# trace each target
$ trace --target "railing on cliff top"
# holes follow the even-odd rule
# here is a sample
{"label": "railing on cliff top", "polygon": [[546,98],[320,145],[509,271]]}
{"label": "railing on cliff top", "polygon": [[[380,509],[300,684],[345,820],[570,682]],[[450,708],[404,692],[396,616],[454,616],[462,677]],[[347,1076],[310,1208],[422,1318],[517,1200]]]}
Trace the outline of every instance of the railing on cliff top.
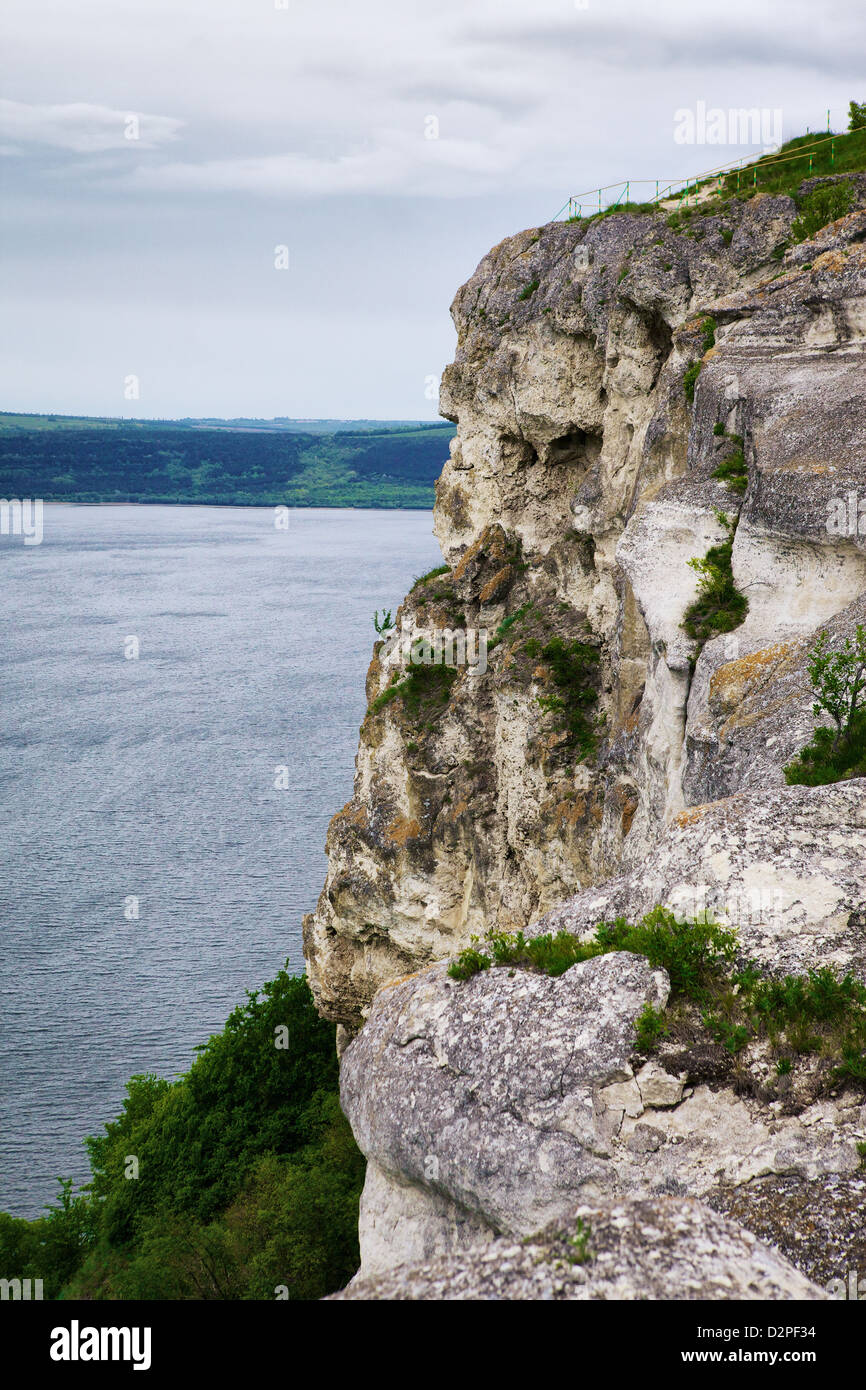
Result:
{"label": "railing on cliff top", "polygon": [[[593,211],[585,215],[592,216],[630,202],[632,189],[640,185],[655,185],[654,195],[643,202],[657,203],[678,198],[678,207],[691,205],[700,190],[716,180],[720,192],[726,179],[736,174],[736,190],[741,189],[743,178],[748,186],[750,170],[753,188],[759,188],[758,169],[775,170],[778,165],[798,160],[808,161],[808,171],[803,175],[807,177],[812,173],[814,149],[830,143],[830,163],[835,165],[835,143],[839,136],[831,134],[799,147],[796,153],[778,157],[744,156],[735,163],[717,167],[687,178],[668,181],[666,187],[660,187],[664,180],[641,179],[621,181],[573,195],[554,216],[551,220],[556,221],[566,212],[566,220],[577,220],[584,216],[583,207],[591,207]],[[617,189],[621,190],[615,200],[602,204],[602,195]],[[592,202],[584,203],[590,197]]]}

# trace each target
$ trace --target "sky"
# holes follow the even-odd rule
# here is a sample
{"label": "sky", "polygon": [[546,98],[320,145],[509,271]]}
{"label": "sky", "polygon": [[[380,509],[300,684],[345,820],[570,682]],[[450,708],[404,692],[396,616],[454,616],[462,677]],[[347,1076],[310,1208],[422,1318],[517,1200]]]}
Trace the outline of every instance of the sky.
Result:
{"label": "sky", "polygon": [[[736,128],[734,144],[699,143],[698,111],[758,108],[785,139],[810,130],[846,129],[848,100],[865,100],[866,9],[856,0],[725,0],[725,5],[699,0],[357,0],[4,0],[0,32],[2,95],[0,102],[0,312],[3,326],[0,410],[146,417],[220,416],[436,419],[436,385],[457,343],[448,306],[486,251],[504,237],[550,220],[571,195],[629,177],[633,196],[651,196],[656,178],[665,183],[761,153],[764,146]],[[690,142],[683,112],[696,114]]]}

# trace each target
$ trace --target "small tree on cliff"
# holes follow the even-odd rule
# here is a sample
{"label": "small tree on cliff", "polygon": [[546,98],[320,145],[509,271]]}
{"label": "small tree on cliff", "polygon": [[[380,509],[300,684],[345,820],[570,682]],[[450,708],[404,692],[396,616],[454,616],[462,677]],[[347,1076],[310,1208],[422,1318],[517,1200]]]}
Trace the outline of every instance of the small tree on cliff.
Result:
{"label": "small tree on cliff", "polygon": [[849,102],[849,133],[866,126],[866,102],[860,103],[853,100]]}
{"label": "small tree on cliff", "polygon": [[813,711],[816,717],[826,713],[833,722],[834,729],[822,727],[815,730],[812,741],[794,762],[785,768],[786,781],[793,784],[820,785],[866,774],[866,627],[858,623],[854,641],[847,637],[842,648],[832,648],[826,631],[822,631],[811,654],[808,669],[815,696]]}

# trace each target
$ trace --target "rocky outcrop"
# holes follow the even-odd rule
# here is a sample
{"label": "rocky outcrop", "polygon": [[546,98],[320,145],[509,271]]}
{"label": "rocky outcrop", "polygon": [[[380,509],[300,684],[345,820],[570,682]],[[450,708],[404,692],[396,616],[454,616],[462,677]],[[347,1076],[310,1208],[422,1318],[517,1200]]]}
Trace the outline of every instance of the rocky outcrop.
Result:
{"label": "rocky outcrop", "polygon": [[[441,963],[490,930],[589,935],[600,920],[636,919],[660,903],[688,921],[707,913],[738,930],[742,958],[775,975],[828,967],[866,979],[866,797],[862,778],[824,787],[787,786],[784,772],[816,725],[808,663],[819,629],[841,644],[866,617],[866,179],[854,179],[854,210],[802,245],[789,245],[797,206],[787,195],[704,205],[687,218],[623,214],[529,230],[494,247],[453,302],[458,353],[442,379],[441,409],[458,427],[437,491],[435,525],[445,564],[416,583],[372,656],[352,801],[330,823],[328,881],[303,930],[310,982],[320,1011],[340,1024],[343,1105],[369,1164],[361,1218],[363,1269],[351,1297],[632,1297],[652,1253],[641,1237],[620,1272],[556,1262],[576,1205],[593,1206],[599,1230],[644,1229],[652,1210],[683,1224],[685,1246],[714,1215],[679,1198],[700,1198],[781,1241],[787,1210],[824,1211],[828,1231],[857,1183],[866,1122],[855,1066],[842,1086],[818,1051],[790,1077],[767,1045],[736,1049],[679,1037],[662,1044],[652,1060],[635,1052],[635,1017],[667,998],[668,978],[641,957],[619,951],[581,963],[557,978],[498,967],[458,984]],[[715,627],[695,626],[701,558],[726,553],[735,601]],[[681,1296],[716,1297],[712,1287],[755,1288],[742,1247],[742,1279],[683,1255]],[[450,642],[448,664],[406,654]],[[515,1237],[537,1239],[538,1267],[513,1246]],[[504,1259],[514,1275],[507,1293],[496,1270]],[[777,1270],[774,1298],[792,1287]]]}
{"label": "rocky outcrop", "polygon": [[[841,635],[862,615],[866,576],[866,491],[858,513],[866,436],[866,395],[862,391],[866,321],[866,212],[857,210],[777,260],[796,211],[792,198],[759,196],[670,228],[664,213],[545,226],[494,247],[454,300],[458,353],[442,379],[441,409],[459,428],[437,489],[435,523],[448,570],[414,587],[396,616],[403,633],[458,627],[487,632],[492,646],[484,675],[464,665],[415,699],[388,695],[399,659],[378,643],[370,671],[353,798],[329,827],[329,873],[317,910],[304,923],[309,975],[321,1011],[354,1032],[380,985],[463,947],[474,932],[523,926],[570,896],[644,861],[684,811],[742,792],[784,787],[783,767],[808,737],[813,719],[805,666],[811,637],[822,623]],[[731,567],[749,608],[742,626],[699,646],[680,626],[699,582],[689,563],[725,536],[718,512],[737,520]],[[545,652],[553,639],[590,644],[595,651],[597,747],[589,757],[557,711],[558,684]],[[740,437],[748,484],[743,496],[712,475]],[[685,368],[702,363],[692,406],[682,389]]]}
{"label": "rocky outcrop", "polygon": [[[793,1175],[807,1182],[859,1171],[858,1143],[866,1142],[866,1099],[850,1090],[799,1109],[767,1094],[738,1095],[729,1086],[732,1059],[723,1048],[686,1050],[676,1044],[649,1061],[635,1052],[635,1019],[647,1003],[662,1008],[670,994],[668,977],[634,954],[616,951],[573,966],[558,978],[497,966],[458,983],[440,965],[379,991],[364,1029],[343,1055],[340,1099],[369,1165],[360,1223],[363,1278],[461,1249],[482,1235],[526,1236],[565,1215],[575,1204],[632,1192],[705,1196],[739,1187],[764,1174]],[[741,1091],[748,1073],[739,1059]]]}
{"label": "rocky outcrop", "polygon": [[529,936],[564,930],[585,938],[598,923],[624,916],[634,921],[660,903],[685,921],[706,915],[737,929],[744,956],[777,973],[801,973],[824,964],[866,980],[866,794],[860,779],[821,787],[784,786],[735,796],[681,811],[661,843],[647,855],[640,866],[573,897],[527,928]]}
{"label": "rocky outcrop", "polygon": [[582,1205],[529,1241],[518,1243],[504,1238],[470,1245],[464,1251],[373,1277],[359,1277],[334,1299],[491,1300],[821,1300],[828,1295],[757,1238],[694,1201],[666,1198],[651,1200],[627,1200],[604,1206]]}

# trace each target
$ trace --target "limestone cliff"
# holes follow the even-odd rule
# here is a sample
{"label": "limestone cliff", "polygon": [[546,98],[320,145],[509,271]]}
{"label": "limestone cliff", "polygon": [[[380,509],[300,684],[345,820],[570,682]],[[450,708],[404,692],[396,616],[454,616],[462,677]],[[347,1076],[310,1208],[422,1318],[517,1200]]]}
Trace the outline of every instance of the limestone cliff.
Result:
{"label": "limestone cliff", "polygon": [[[437,490],[435,526],[449,570],[411,590],[396,618],[407,629],[460,624],[502,635],[483,678],[466,669],[409,708],[401,698],[376,706],[395,669],[374,654],[366,684],[371,707],[362,729],[353,799],[330,824],[328,881],[304,931],[311,984],[323,1014],[355,1030],[381,984],[450,954],[491,925],[523,926],[568,896],[640,862],[685,809],[736,794],[785,795],[782,768],[807,738],[812,722],[803,640],[831,619],[848,626],[866,588],[866,516],[860,534],[839,536],[826,529],[830,507],[862,485],[866,416],[864,369],[866,212],[855,211],[777,261],[773,254],[789,234],[796,207],[789,197],[758,196],[717,216],[694,216],[686,233],[670,229],[663,213],[546,226],[506,240],[490,252],[453,302],[458,354],[443,376],[441,409],[459,428]],[[688,562],[723,537],[718,511],[740,516],[732,554],[735,581],[750,603],[745,624],[699,648],[679,626],[699,583]],[[556,676],[540,653],[556,637],[597,648],[597,755],[585,759],[556,713]],[[741,498],[712,476],[733,435],[741,436],[749,485]],[[684,373],[704,356],[692,406],[683,390]],[[715,321],[715,345],[705,351],[706,318]]]}
{"label": "limestone cliff", "polygon": [[[435,668],[407,681],[399,646],[375,644],[353,796],[329,827],[327,884],[304,929],[309,976],[320,1011],[342,1025],[344,1107],[370,1163],[362,1213],[363,1276],[473,1250],[470,1283],[482,1280],[485,1241],[530,1235],[584,1204],[643,1194],[710,1200],[760,1180],[855,1183],[866,1123],[861,1095],[822,1100],[808,1087],[781,1107],[760,1084],[761,1057],[750,1058],[748,1084],[680,1055],[639,1071],[629,1039],[641,1004],[667,997],[668,981],[623,953],[573,968],[557,982],[499,972],[462,993],[439,963],[491,928],[584,932],[619,912],[633,919],[659,902],[736,921],[750,955],[772,971],[834,965],[866,978],[866,793],[859,778],[831,787],[787,787],[783,771],[815,725],[806,661],[818,628],[843,638],[866,616],[866,180],[857,177],[853,211],[787,251],[797,207],[789,196],[755,196],[671,225],[663,210],[530,229],[495,246],[453,302],[458,354],[442,379],[441,410],[458,428],[437,492],[435,527],[446,564],[414,586],[396,616],[402,634],[469,628],[490,634],[488,667]],[[725,544],[742,610],[727,632],[689,634],[682,624],[700,589],[692,561]]]}

